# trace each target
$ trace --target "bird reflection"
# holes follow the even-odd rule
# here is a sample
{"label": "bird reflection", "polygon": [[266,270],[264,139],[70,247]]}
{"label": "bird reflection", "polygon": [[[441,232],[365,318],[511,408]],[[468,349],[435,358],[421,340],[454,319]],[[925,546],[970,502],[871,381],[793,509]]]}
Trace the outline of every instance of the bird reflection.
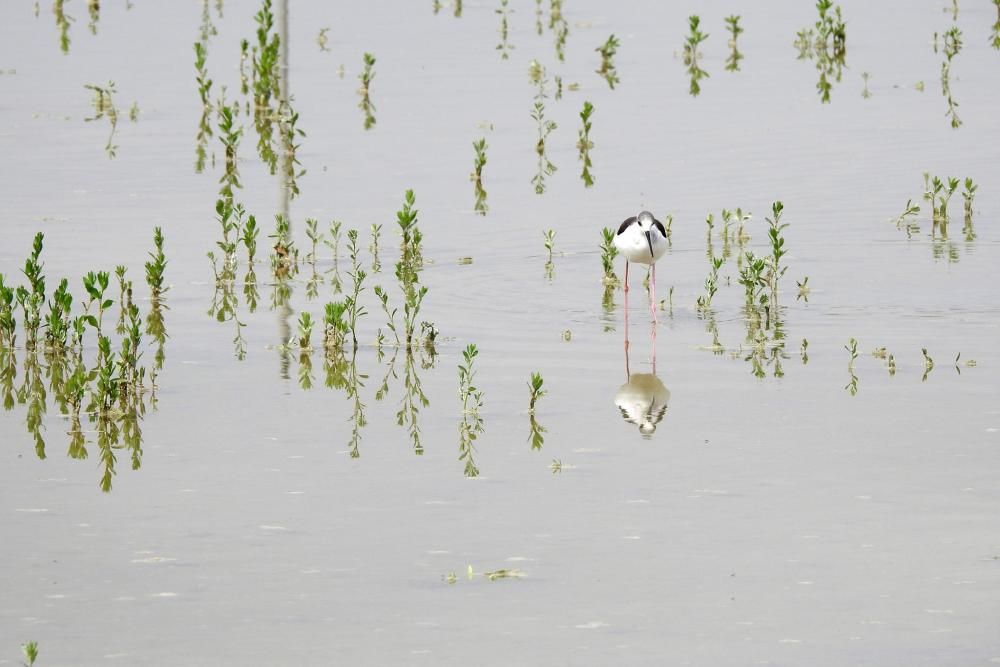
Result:
{"label": "bird reflection", "polygon": [[[630,347],[626,333],[625,348],[625,367],[627,381],[618,390],[615,396],[615,403],[625,421],[638,427],[641,434],[646,440],[650,438],[667,413],[670,392],[656,374],[656,331],[654,322],[650,334],[650,353],[651,373],[631,373],[629,361]],[[625,318],[627,333],[628,313],[626,309]]]}

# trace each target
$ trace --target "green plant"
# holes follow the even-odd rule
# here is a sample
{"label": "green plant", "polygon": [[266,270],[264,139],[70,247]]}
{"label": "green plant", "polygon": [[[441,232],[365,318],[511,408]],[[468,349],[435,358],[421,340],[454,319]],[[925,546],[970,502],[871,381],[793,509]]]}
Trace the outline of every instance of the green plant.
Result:
{"label": "green plant", "polygon": [[85,312],[89,312],[90,306],[96,303],[98,307],[98,315],[94,325],[100,332],[104,311],[113,306],[113,300],[109,299],[105,299],[104,295],[109,285],[110,278],[110,274],[104,270],[99,272],[89,272],[83,278],[84,288],[88,295],[89,299],[85,306]]}
{"label": "green plant", "polygon": [[556,171],[556,167],[548,158],[546,142],[550,134],[557,128],[557,124],[553,121],[545,118],[545,106],[542,101],[536,100],[531,116],[536,121],[537,129],[537,137],[535,147],[535,151],[538,159],[536,175],[532,179],[536,194],[545,194],[545,177],[551,175]]}
{"label": "green plant", "polygon": [[311,314],[304,311],[300,315],[298,321],[298,339],[297,343],[300,350],[307,351],[312,351],[311,340],[311,335],[314,325]]}
{"label": "green plant", "polygon": [[[272,99],[280,98],[280,37],[274,27],[274,16],[271,10],[272,0],[262,0],[261,9],[253,16],[257,25],[256,32],[257,42],[251,49],[252,77],[250,89],[252,91],[255,127],[258,135],[258,153],[273,175],[277,165],[277,155],[273,146],[273,119],[276,111],[272,108]],[[242,46],[244,54],[246,47]]]}
{"label": "green plant", "polygon": [[470,175],[470,179],[474,184],[475,203],[474,210],[481,215],[485,215],[488,209],[486,202],[487,194],[483,186],[483,178],[482,171],[487,162],[486,151],[488,147],[485,138],[481,138],[477,141],[473,141],[473,145],[475,152],[474,169]]}
{"label": "green plant", "polygon": [[[56,25],[60,34],[60,49],[64,54],[68,54],[71,41],[69,35],[70,22],[74,19],[72,17],[65,14],[64,9],[65,0],[53,0],[52,10],[55,17]],[[35,16],[37,17],[38,13],[36,8]]]}
{"label": "green plant", "polygon": [[154,227],[154,240],[155,252],[149,253],[151,261],[145,263],[146,275],[146,280],[152,294],[152,299],[158,299],[166,290],[164,287],[164,274],[167,261],[163,249],[164,238],[160,227]]}
{"label": "green plant", "polygon": [[612,33],[603,45],[595,49],[601,56],[601,63],[600,68],[595,72],[605,79],[611,89],[614,89],[616,83],[620,83],[614,63],[614,58],[620,45],[620,41]]}
{"label": "green plant", "polygon": [[34,237],[31,255],[26,259],[23,273],[28,281],[28,287],[18,286],[15,292],[16,299],[23,313],[23,324],[26,338],[25,347],[29,350],[35,349],[38,337],[38,332],[41,322],[41,309],[46,300],[45,278],[40,257],[43,249],[44,233],[38,232]]}
{"label": "green plant", "polygon": [[315,263],[316,259],[316,250],[318,245],[322,240],[323,234],[318,229],[318,221],[312,217],[305,220],[306,228],[306,235],[310,242],[310,251],[305,257],[305,261],[309,263]]}
{"label": "green plant", "polygon": [[594,185],[594,179],[590,171],[592,164],[589,152],[593,149],[594,145],[590,138],[591,123],[590,119],[594,111],[594,107],[589,101],[585,101],[582,110],[579,115],[582,122],[582,127],[578,134],[579,138],[577,144],[580,159],[583,163],[583,169],[581,176],[586,188]]}
{"label": "green plant", "polygon": [[239,240],[243,243],[247,251],[247,258],[251,273],[252,272],[257,248],[257,239],[260,231],[256,223],[255,216],[249,215],[243,229]]}
{"label": "green plant", "polygon": [[509,0],[500,0],[500,7],[494,11],[500,18],[500,26],[499,30],[501,38],[501,42],[496,46],[496,50],[500,51],[502,61],[509,59],[509,52],[515,48],[508,42],[509,24],[509,14],[514,11],[507,7]]}
{"label": "green plant", "polygon": [[357,328],[358,320],[368,312],[359,301],[360,294],[364,289],[363,284],[367,275],[361,267],[359,259],[358,230],[351,228],[348,232],[348,247],[351,269],[347,274],[351,279],[353,284],[351,294],[346,297],[346,317],[354,349],[358,347]]}
{"label": "green plant", "polygon": [[816,87],[823,103],[829,103],[834,80],[839,82],[842,77],[842,70],[846,63],[846,25],[843,20],[840,7],[833,4],[832,0],[818,0],[816,7],[819,16],[815,24],[815,30],[808,28],[799,31],[794,44],[799,51],[799,59],[814,59],[819,73],[819,78]]}
{"label": "green plant", "polygon": [[275,240],[271,257],[272,270],[276,278],[282,279],[287,277],[297,268],[298,252],[291,237],[289,220],[282,214],[278,212],[275,216],[275,232],[268,237]]}
{"label": "green plant", "polygon": [[334,220],[331,221],[329,230],[330,234],[330,240],[328,241],[324,239],[323,243],[333,250],[333,260],[336,265],[339,253],[340,231],[342,226],[342,222]]}
{"label": "green plant", "polygon": [[693,97],[701,93],[700,80],[709,76],[707,72],[701,68],[699,62],[700,54],[699,49],[701,44],[710,36],[700,30],[700,17],[692,14],[689,18],[689,33],[685,40],[683,47],[683,61],[686,67],[690,80],[689,92]]}
{"label": "green plant", "polygon": [[871,98],[872,94],[869,89],[868,84],[871,75],[867,72],[862,72],[863,86],[862,97],[866,99]]}
{"label": "green plant", "polygon": [[545,266],[547,276],[551,277],[553,266],[553,254],[555,230],[550,229],[543,231],[544,246],[547,252],[547,260]]}
{"label": "green plant", "polygon": [[227,105],[223,99],[217,103],[218,126],[220,139],[224,149],[224,170],[219,182],[222,184],[220,195],[232,205],[234,194],[234,189],[242,188],[239,178],[239,174],[237,156],[239,144],[244,128],[236,126],[236,108]]}
{"label": "green plant", "polygon": [[30,641],[22,645],[22,651],[27,662],[27,667],[32,667],[37,659],[39,653],[38,648],[38,643],[35,641]]}
{"label": "green plant", "polygon": [[16,321],[14,313],[14,308],[15,290],[5,285],[3,274],[0,274],[0,349],[7,348],[13,348],[16,340]]}
{"label": "green plant", "polygon": [[398,309],[394,308],[390,309],[388,302],[388,294],[381,286],[375,285],[374,290],[376,296],[379,300],[383,310],[387,318],[387,326],[393,335],[397,346],[401,343],[398,332],[395,319]]}
{"label": "green plant", "polygon": [[849,368],[853,368],[855,362],[858,356],[858,341],[853,337],[849,339],[848,344],[844,346],[844,349],[848,351],[850,355]]}
{"label": "green plant", "polygon": [[[297,157],[297,152],[300,146],[296,141],[301,137],[305,137],[306,133],[298,127],[299,113],[293,109],[289,100],[283,98],[279,102],[276,114],[283,151],[282,160],[284,184],[288,191],[290,199],[299,195],[298,179],[306,174],[306,169],[296,169],[301,165]],[[275,168],[271,168],[272,174]]]}
{"label": "green plant", "polygon": [[960,182],[958,178],[949,177],[946,183],[936,176],[931,181],[931,185],[932,189],[929,191],[932,196],[931,200],[933,205],[932,226],[932,231],[940,230],[942,238],[947,238],[947,226],[949,221],[948,208],[949,201],[958,187]]}
{"label": "green plant", "polygon": [[399,227],[402,240],[401,245],[401,259],[412,264],[416,264],[420,256],[420,242],[421,236],[417,223],[418,210],[414,209],[415,197],[413,190],[407,190],[404,195],[404,202],[402,207],[397,213],[397,223]]}
{"label": "green plant", "polygon": [[534,413],[536,402],[548,392],[542,389],[544,382],[542,375],[537,372],[532,372],[528,385],[530,394],[529,397],[529,413]]}
{"label": "green plant", "polygon": [[348,306],[347,301],[338,301],[326,303],[324,317],[324,346],[328,351],[333,350],[342,350],[346,336],[349,330],[349,324],[345,316],[347,312]]}
{"label": "green plant", "polygon": [[769,263],[769,284],[771,295],[771,302],[775,305],[777,304],[778,286],[780,279],[788,269],[781,265],[781,260],[787,252],[784,248],[785,240],[781,232],[789,225],[780,223],[783,207],[782,201],[777,201],[772,204],[772,218],[765,218],[769,225],[768,234],[771,247],[771,255]]}
{"label": "green plant", "polygon": [[741,17],[740,15],[732,15],[725,18],[726,27],[730,34],[730,38],[727,43],[730,48],[730,54],[727,59],[725,69],[728,71],[740,71],[739,63],[744,57],[738,48],[738,36],[745,31],[739,24]]}
{"label": "green plant", "polygon": [[325,27],[320,29],[318,34],[316,38],[316,42],[322,52],[330,52],[328,45],[329,38],[328,37],[329,27]]}
{"label": "green plant", "polygon": [[562,0],[550,0],[550,14],[549,27],[555,34],[555,49],[558,60],[562,62],[565,58],[565,46],[569,32],[568,22],[564,17],[562,11]]}
{"label": "green plant", "polygon": [[997,11],[997,21],[992,25],[990,39],[990,44],[995,50],[1000,50],[1000,0],[991,0],[996,7]]}
{"label": "green plant", "polygon": [[212,81],[209,77],[205,66],[207,58],[207,48],[203,42],[194,42],[196,78],[200,100],[202,105],[202,112],[200,117],[196,142],[196,160],[195,169],[197,173],[201,173],[204,169],[206,161],[208,139],[213,136],[212,128],[209,119],[212,109],[210,98]]}
{"label": "green plant", "polygon": [[956,25],[943,34],[943,50],[945,57],[941,67],[941,80],[942,94],[946,99],[948,107],[946,113],[950,120],[951,127],[956,129],[962,125],[962,121],[957,115],[956,109],[960,105],[953,99],[950,83],[950,73],[953,58],[961,51],[963,44],[961,31]]}
{"label": "green plant", "polygon": [[474,366],[475,359],[478,355],[478,350],[476,346],[470,343],[463,351],[463,362],[458,365],[459,383],[459,395],[462,405],[462,419],[460,427],[459,461],[465,461],[464,475],[468,477],[475,477],[479,475],[479,471],[474,462],[474,443],[478,436],[484,432],[483,420],[478,413],[483,404],[483,392],[473,385],[476,373]]}
{"label": "green plant", "polygon": [[919,232],[919,225],[914,221],[908,221],[907,218],[918,215],[920,211],[920,206],[912,203],[909,198],[903,212],[897,217],[895,222],[897,229],[905,229],[909,238],[914,233]]}
{"label": "green plant", "polygon": [[105,87],[92,84],[87,84],[83,87],[94,92],[92,103],[94,108],[94,116],[84,119],[88,122],[97,121],[107,116],[110,126],[110,132],[105,148],[109,158],[114,158],[118,147],[113,142],[117,125],[118,111],[114,104],[113,95],[117,92],[114,82],[109,82]]}
{"label": "green plant", "polygon": [[718,272],[725,260],[724,257],[710,257],[710,272],[704,283],[706,294],[697,298],[696,304],[699,309],[707,309],[711,307],[712,299],[717,292]]}
{"label": "green plant", "polygon": [[929,355],[926,348],[922,348],[921,351],[922,351],[924,366],[924,370],[922,378],[922,381],[926,381],[930,373],[934,367],[934,361]]}
{"label": "green plant", "polygon": [[358,93],[361,97],[361,101],[359,105],[364,114],[364,129],[369,130],[375,125],[376,121],[374,114],[375,108],[370,99],[370,86],[376,75],[373,70],[376,60],[372,54],[366,52],[363,56],[363,70],[359,77],[361,84]]}
{"label": "green plant", "polygon": [[618,279],[614,270],[614,260],[619,252],[614,244],[615,230],[611,228],[602,228],[602,244],[599,246],[602,253],[601,259],[604,274],[603,281],[606,286],[612,286],[617,285]]}
{"label": "green plant", "polygon": [[964,205],[964,225],[963,230],[966,240],[972,242],[976,237],[973,225],[973,203],[978,185],[973,182],[972,178],[967,177],[964,181],[964,189],[963,193]]}

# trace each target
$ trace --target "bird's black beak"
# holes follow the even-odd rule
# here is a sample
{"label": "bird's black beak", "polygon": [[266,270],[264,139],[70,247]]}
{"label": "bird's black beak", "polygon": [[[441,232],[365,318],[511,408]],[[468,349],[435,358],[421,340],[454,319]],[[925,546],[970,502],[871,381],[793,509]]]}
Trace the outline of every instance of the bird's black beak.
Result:
{"label": "bird's black beak", "polygon": [[652,260],[654,257],[651,236],[651,229],[644,232],[649,247],[651,258]]}

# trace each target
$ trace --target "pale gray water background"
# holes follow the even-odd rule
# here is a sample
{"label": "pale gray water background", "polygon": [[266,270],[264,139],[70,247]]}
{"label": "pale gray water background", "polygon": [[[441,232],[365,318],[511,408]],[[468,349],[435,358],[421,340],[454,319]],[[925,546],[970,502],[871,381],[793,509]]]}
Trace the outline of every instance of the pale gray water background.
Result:
{"label": "pale gray water background", "polygon": [[[394,283],[395,215],[407,187],[415,190],[428,265],[420,277],[430,290],[421,313],[443,332],[434,368],[418,370],[430,403],[419,415],[426,454],[417,458],[394,417],[403,393],[397,378],[381,403],[373,395],[387,369],[367,346],[357,355],[368,419],[356,460],[347,455],[351,411],[343,392],[325,389],[319,353],[313,390],[281,376],[279,325],[263,288],[258,313],[246,314],[247,358],[233,358],[231,326],[208,317],[219,166],[199,176],[193,169],[198,114],[192,44],[198,37],[201,4],[138,2],[131,9],[105,2],[96,37],[88,33],[85,3],[70,2],[72,48],[63,56],[50,8],[10,2],[0,10],[1,273],[17,279],[35,231],[45,231],[48,284],[66,274],[77,297],[82,273],[125,263],[139,285],[154,226],[164,227],[168,260],[167,354],[157,409],[145,417],[143,467],[130,471],[123,455],[111,494],[99,492],[97,461],[63,457],[65,422],[51,404],[45,421],[48,459],[37,460],[21,406],[0,415],[0,664],[17,664],[21,642],[39,640],[43,664],[404,664],[979,665],[1000,661],[1000,432],[997,269],[1000,258],[1000,53],[987,46],[993,5],[964,0],[957,22],[966,42],[951,70],[963,128],[949,128],[931,38],[953,25],[943,3],[842,3],[848,34],[847,68],[828,105],[819,103],[814,64],[795,60],[794,32],[816,20],[812,3],[564,3],[570,27],[565,64],[555,61],[552,32],[534,35],[533,2],[511,2],[511,61],[499,59],[496,3],[466,3],[460,19],[428,2],[290,3],[290,85],[303,128],[301,196],[290,204],[297,243],[305,249],[304,217],[361,228],[382,222],[383,271],[368,285]],[[716,355],[694,304],[707,274],[704,215],[737,206],[753,211],[751,247],[764,253],[765,215],[776,198],[786,204],[785,377],[757,380],[741,355]],[[656,371],[671,393],[668,413],[649,441],[621,418],[613,398],[625,379],[620,291],[612,315],[603,312],[598,232],[644,207],[675,216],[672,250],[659,265],[658,296],[674,287],[673,312],[659,315]],[[891,222],[909,198],[921,204],[922,171],[979,182],[974,243],[961,239],[961,195],[951,199],[956,263],[934,257],[925,205],[913,240]],[[535,134],[526,65],[533,57],[581,89],[546,104],[559,126],[548,142],[557,171],[542,197],[532,191]],[[486,432],[476,445],[479,479],[465,479],[458,456],[457,362],[468,342],[477,343]],[[252,37],[257,3],[229,1],[208,46],[209,75],[236,97],[239,39]],[[280,199],[278,182],[260,166],[248,126],[240,150],[244,189],[237,195],[270,234]],[[120,110],[138,100],[140,120],[119,122],[117,159],[105,157],[106,123],[90,123],[90,83],[116,82]],[[722,343],[735,352],[744,343],[740,286],[731,260],[714,303]],[[701,96],[690,98],[679,51],[694,11],[707,33]],[[595,188],[584,189],[574,146],[583,99],[592,100]],[[365,133],[355,91],[363,51],[375,53],[376,128]],[[640,290],[632,292],[632,371],[650,372],[648,313]],[[472,213],[472,140],[488,139],[488,216]],[[548,429],[542,451],[529,449],[526,381],[535,369],[546,379],[536,418]],[[724,15],[742,13],[742,72],[725,72]],[[596,76],[597,48],[612,32],[620,37],[617,90]],[[554,278],[545,280],[541,229],[557,229]],[[857,396],[846,392],[849,337],[860,341]],[[320,317],[330,286],[311,302],[299,284],[292,305]],[[476,572],[517,567],[523,579],[465,578],[469,564]],[[361,336],[370,344],[382,319],[372,298]],[[880,345],[896,354],[895,378],[869,352]],[[794,301],[795,281],[809,275],[810,303]],[[328,25],[331,53],[320,52],[314,37]],[[923,383],[922,346],[938,364]],[[861,71],[871,72],[871,99],[862,99]],[[809,364],[796,354],[801,338],[809,338]],[[957,374],[952,358],[979,362]]]}

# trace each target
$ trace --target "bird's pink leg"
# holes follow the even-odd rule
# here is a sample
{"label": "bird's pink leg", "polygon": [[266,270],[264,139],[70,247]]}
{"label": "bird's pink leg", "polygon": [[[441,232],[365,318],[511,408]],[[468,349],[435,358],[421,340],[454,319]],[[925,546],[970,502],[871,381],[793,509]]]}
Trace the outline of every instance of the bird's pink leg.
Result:
{"label": "bird's pink leg", "polygon": [[654,323],[657,322],[656,307],[656,294],[655,290],[656,276],[655,262],[652,266],[651,298],[651,310],[653,318]]}
{"label": "bird's pink leg", "polygon": [[625,341],[624,345],[626,353],[626,369],[628,374],[628,360],[629,338],[629,320],[628,291],[628,262],[626,262],[624,296],[624,319]]}

